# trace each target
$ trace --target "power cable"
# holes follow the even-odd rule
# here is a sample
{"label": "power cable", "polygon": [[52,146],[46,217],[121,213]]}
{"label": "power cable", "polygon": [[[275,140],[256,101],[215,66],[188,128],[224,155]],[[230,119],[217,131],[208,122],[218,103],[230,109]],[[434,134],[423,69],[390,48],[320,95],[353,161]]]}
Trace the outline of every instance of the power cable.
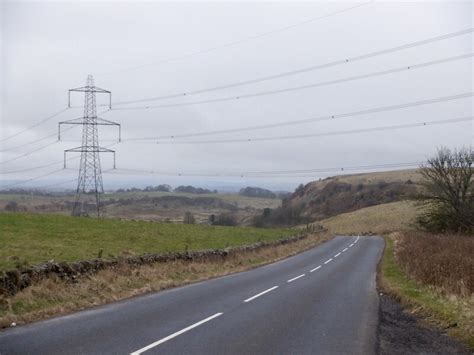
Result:
{"label": "power cable", "polygon": [[32,151],[30,151],[5,161],[1,161],[0,164],[5,164],[14,161],[18,160],[24,157],[29,156],[47,148],[59,142],[57,139],[56,141],[52,142],[49,143],[39,147]]}
{"label": "power cable", "polygon": [[298,120],[243,127],[199,132],[193,133],[168,135],[149,137],[135,137],[121,140],[124,141],[136,141],[151,140],[174,139],[214,135],[259,130],[280,127],[284,127],[305,124],[322,121],[338,119],[369,114],[389,111],[437,103],[473,97],[474,92],[469,92],[460,94],[416,101],[394,105],[384,106],[338,114],[333,114]]}
{"label": "power cable", "polygon": [[113,105],[123,105],[142,102],[155,101],[199,94],[225,89],[248,85],[295,75],[345,64],[363,60],[370,58],[420,46],[435,42],[452,38],[459,36],[470,34],[474,31],[474,28],[469,28],[464,30],[433,37],[423,40],[413,42],[399,46],[355,56],[333,61],[326,63],[294,70],[243,81],[196,90],[179,93],[165,95],[133,100],[113,102]]}
{"label": "power cable", "polygon": [[156,65],[178,61],[192,57],[212,52],[217,50],[234,46],[253,40],[265,37],[276,33],[281,32],[303,25],[323,19],[331,17],[369,4],[375,2],[375,0],[369,1],[323,15],[315,17],[296,23],[282,27],[277,29],[246,37],[239,40],[232,41],[205,49],[196,51],[181,55],[149,63],[112,71],[99,73],[95,76],[102,76],[125,72],[134,71]]}
{"label": "power cable", "polygon": [[472,58],[474,54],[471,53],[461,55],[442,59],[428,62],[410,65],[387,70],[370,73],[316,83],[285,88],[273,90],[268,90],[254,93],[211,99],[187,102],[169,104],[165,104],[149,106],[141,106],[116,108],[115,110],[133,110],[148,109],[167,108],[214,103],[252,98],[291,92],[336,84],[381,76],[410,70],[414,70],[436,65],[464,59]]}
{"label": "power cable", "polygon": [[384,164],[365,165],[357,166],[347,166],[324,168],[318,168],[294,170],[264,171],[231,172],[210,173],[200,172],[187,173],[183,172],[172,172],[148,170],[144,170],[119,168],[109,173],[113,174],[129,175],[138,174],[144,174],[170,176],[191,176],[214,177],[263,177],[280,176],[284,175],[289,176],[293,176],[293,174],[305,174],[329,172],[336,172],[360,170],[385,169],[400,168],[417,167],[424,162],[415,162],[392,163]]}
{"label": "power cable", "polygon": [[5,138],[0,139],[0,143],[1,142],[8,140],[26,132],[50,120],[64,112],[68,110],[70,108],[65,108],[45,118],[26,128],[16,133]]}
{"label": "power cable", "polygon": [[394,125],[366,128],[347,130],[332,131],[328,132],[292,135],[285,135],[269,137],[246,138],[234,139],[209,140],[181,141],[159,141],[155,144],[165,145],[184,144],[188,145],[205,144],[237,143],[248,143],[257,142],[274,141],[298,139],[312,138],[330,136],[345,135],[375,132],[395,130],[411,128],[425,127],[437,125],[443,125],[464,122],[473,120],[474,116],[468,116],[458,118],[424,122]]}

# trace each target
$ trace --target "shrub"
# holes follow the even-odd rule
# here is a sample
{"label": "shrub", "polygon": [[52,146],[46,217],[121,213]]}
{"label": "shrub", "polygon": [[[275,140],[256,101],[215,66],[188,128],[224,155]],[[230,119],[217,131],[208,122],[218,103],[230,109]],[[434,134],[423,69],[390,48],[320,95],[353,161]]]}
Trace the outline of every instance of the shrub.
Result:
{"label": "shrub", "polygon": [[237,223],[237,219],[235,215],[231,213],[222,213],[216,216],[213,215],[214,217],[212,224],[214,225],[227,226],[235,226],[239,223]]}
{"label": "shrub", "polygon": [[194,216],[191,212],[187,211],[184,216],[183,223],[186,224],[195,224],[195,218]]}

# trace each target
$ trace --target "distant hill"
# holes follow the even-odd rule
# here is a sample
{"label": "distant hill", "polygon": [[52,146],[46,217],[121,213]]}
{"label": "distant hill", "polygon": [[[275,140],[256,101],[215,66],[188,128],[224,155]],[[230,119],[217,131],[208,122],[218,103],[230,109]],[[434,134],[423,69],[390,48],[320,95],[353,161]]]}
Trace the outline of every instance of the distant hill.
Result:
{"label": "distant hill", "polygon": [[276,194],[270,190],[265,189],[257,187],[246,187],[241,189],[240,188],[239,195],[244,196],[250,197],[269,198],[277,198]]}
{"label": "distant hill", "polygon": [[283,208],[299,211],[300,215],[312,220],[318,220],[367,207],[382,204],[403,200],[415,196],[419,190],[422,177],[416,169],[408,170],[347,175],[332,177],[302,185],[285,201]]}
{"label": "distant hill", "polygon": [[174,192],[188,193],[197,194],[216,194],[219,192],[216,190],[211,190],[203,188],[195,187],[191,186],[187,185],[189,186],[178,186],[178,187],[174,189]]}

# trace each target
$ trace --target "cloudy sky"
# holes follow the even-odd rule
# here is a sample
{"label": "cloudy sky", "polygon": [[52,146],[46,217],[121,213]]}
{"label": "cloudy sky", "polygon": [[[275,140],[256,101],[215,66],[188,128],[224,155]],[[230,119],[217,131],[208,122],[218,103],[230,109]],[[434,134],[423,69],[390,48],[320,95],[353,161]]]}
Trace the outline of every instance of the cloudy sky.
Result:
{"label": "cloudy sky", "polygon": [[[473,28],[473,6],[471,1],[363,2],[153,2],[6,2],[1,3],[1,60],[0,185],[20,187],[55,185],[73,189],[79,160],[68,160],[68,170],[62,170],[63,150],[80,146],[81,130],[77,127],[64,133],[60,142],[56,142],[57,122],[82,116],[83,95],[73,94],[73,108],[67,110],[67,89],[85,85],[86,75],[93,74],[97,86],[112,91],[113,108],[100,117],[121,123],[123,142],[112,147],[117,153],[117,171],[109,171],[113,160],[104,153],[101,157],[105,188],[163,183],[197,185],[221,188],[254,185],[276,189],[291,189],[300,183],[335,174],[328,172],[274,175],[267,172],[349,167],[422,161],[440,146],[459,147],[473,144],[473,96],[392,110],[342,117],[337,115],[371,109],[473,93],[473,32],[392,52],[269,80],[193,94],[199,90],[227,85],[334,62]],[[194,137],[141,141],[135,138],[174,136],[303,120],[334,115],[336,119]],[[395,129],[341,134],[346,131],[418,124],[445,120],[449,123]],[[114,144],[117,132],[114,128],[101,126],[99,130],[102,146]],[[181,94],[177,97],[143,102],[139,99]],[[274,93],[269,92],[321,83],[313,87]],[[159,172],[163,174],[131,173],[128,169]],[[106,97],[97,97],[99,105],[107,103]],[[310,135],[287,140],[281,137]],[[106,106],[99,106],[98,112],[106,111]],[[127,105],[122,101],[139,101]]]}

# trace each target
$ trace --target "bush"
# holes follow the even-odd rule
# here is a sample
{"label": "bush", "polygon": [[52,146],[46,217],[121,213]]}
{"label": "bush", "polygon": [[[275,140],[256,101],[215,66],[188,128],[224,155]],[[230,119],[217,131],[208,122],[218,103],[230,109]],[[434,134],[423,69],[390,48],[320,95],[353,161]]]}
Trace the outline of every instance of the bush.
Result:
{"label": "bush", "polygon": [[184,216],[183,223],[186,224],[195,224],[196,221],[194,216],[191,212],[187,211]]}
{"label": "bush", "polygon": [[15,201],[10,201],[6,204],[5,209],[5,211],[12,212],[18,212],[19,206],[18,208],[18,203]]}
{"label": "bush", "polygon": [[235,226],[239,223],[237,223],[237,219],[235,215],[231,213],[222,213],[216,216],[212,215],[213,216],[214,216],[212,224],[214,225],[227,226]]}
{"label": "bush", "polygon": [[19,204],[15,201],[10,201],[4,206],[5,211],[10,212],[23,212],[27,211],[27,208],[24,206]]}

